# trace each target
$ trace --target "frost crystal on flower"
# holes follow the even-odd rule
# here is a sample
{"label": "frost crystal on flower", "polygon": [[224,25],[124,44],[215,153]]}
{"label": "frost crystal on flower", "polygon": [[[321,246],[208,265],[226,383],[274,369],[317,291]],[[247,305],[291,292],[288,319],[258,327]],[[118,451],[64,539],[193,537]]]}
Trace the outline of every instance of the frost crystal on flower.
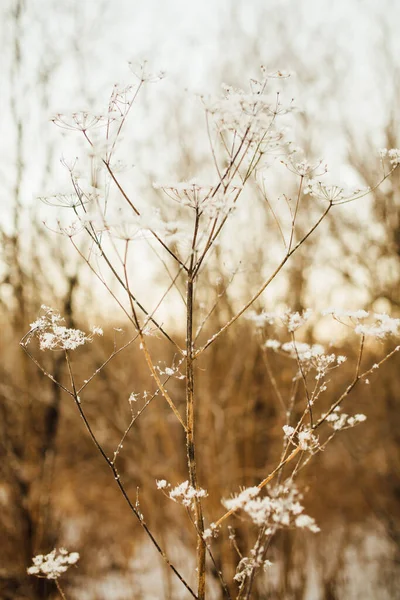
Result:
{"label": "frost crystal on flower", "polygon": [[56,579],[66,572],[70,566],[76,564],[80,557],[78,552],[69,553],[65,548],[60,548],[58,552],[56,549],[46,555],[38,555],[33,558],[33,565],[27,569],[28,574],[49,579]]}
{"label": "frost crystal on flower", "polygon": [[311,309],[306,309],[301,315],[299,312],[295,312],[287,311],[281,318],[283,322],[286,326],[289,332],[294,332],[301,327],[308,321],[312,314]]}
{"label": "frost crystal on flower", "polygon": [[314,519],[311,517],[307,515],[301,514],[295,520],[295,526],[299,528],[304,528],[308,529],[313,532],[316,533],[320,531],[320,529],[315,523]]}
{"label": "frost crystal on flower", "polygon": [[95,335],[103,336],[104,332],[103,333],[103,329],[97,326],[92,326],[91,329],[92,334]]}
{"label": "frost crystal on flower", "polygon": [[336,185],[326,185],[321,182],[314,179],[309,179],[305,188],[304,193],[309,195],[332,203],[342,200],[346,197],[345,192],[343,188]]}
{"label": "frost crystal on flower", "polygon": [[[208,496],[207,491],[201,488],[196,489],[190,485],[188,481],[184,481],[169,492],[169,497],[176,502],[180,503],[184,506],[188,508],[193,508],[194,504],[196,498],[203,498]],[[157,482],[158,489],[165,489],[170,486],[163,480]]]}
{"label": "frost crystal on flower", "polygon": [[219,131],[236,131],[242,139],[246,136],[254,144],[262,142],[264,151],[266,147],[276,148],[282,136],[271,127],[274,117],[287,111],[275,97],[272,101],[264,92],[266,79],[262,82],[258,82],[258,89],[247,93],[242,90],[236,89],[228,85],[223,85],[223,94],[222,98],[205,102],[208,113],[213,116]]}
{"label": "frost crystal on flower", "polygon": [[270,339],[265,342],[264,347],[272,350],[276,351],[281,347],[281,343],[277,340],[275,339]]}
{"label": "frost crystal on flower", "polygon": [[276,317],[275,313],[264,312],[258,313],[253,310],[247,312],[245,319],[251,321],[255,324],[256,328],[261,329],[266,325],[270,325],[274,324]]}
{"label": "frost crystal on flower", "polygon": [[326,315],[331,314],[335,319],[341,323],[348,325],[348,319],[353,327],[355,332],[360,335],[375,337],[379,339],[382,339],[390,335],[398,335],[400,328],[400,319],[391,317],[385,313],[375,313],[371,314],[364,310],[350,311],[346,311],[334,309],[328,309],[321,314]]}
{"label": "frost crystal on flower", "polygon": [[367,311],[361,309],[353,311],[349,310],[348,311],[330,308],[322,311],[322,315],[331,315],[335,318],[339,320],[344,317],[357,321],[365,319],[370,315]]}
{"label": "frost crystal on flower", "polygon": [[342,410],[338,405],[331,413],[326,416],[324,414],[325,421],[329,423],[334,430],[337,431],[351,428],[365,421],[368,418],[363,414],[357,414],[353,416],[349,416],[348,414],[339,412]]}
{"label": "frost crystal on flower", "polygon": [[375,337],[379,339],[382,339],[390,335],[398,335],[400,328],[400,319],[390,317],[385,313],[375,313],[371,314],[364,310],[350,311],[346,311],[334,309],[328,309],[321,314],[326,315],[330,314],[338,321],[349,326],[349,321],[355,332],[360,335]]}
{"label": "frost crystal on flower", "polygon": [[157,489],[163,489],[167,488],[169,484],[168,484],[166,480],[156,480]]}
{"label": "frost crystal on flower", "polygon": [[376,321],[371,324],[358,324],[355,328],[355,332],[362,335],[371,336],[381,339],[389,335],[397,335],[399,332],[400,323],[400,319],[392,318],[385,314],[381,314],[375,313],[373,316]]}
{"label": "frost crystal on flower", "polygon": [[[303,513],[304,508],[300,503],[302,496],[293,482],[289,481],[270,489],[268,495],[261,497],[259,496],[260,490],[258,487],[247,488],[234,498],[224,500],[223,503],[228,510],[243,510],[258,527],[265,526],[266,535],[272,534],[280,528],[296,526],[296,518]],[[314,532],[320,531],[312,517],[308,517],[308,523],[304,519],[301,527],[305,527]]]}
{"label": "frost crystal on flower", "polygon": [[219,213],[227,214],[233,210],[237,194],[242,190],[243,186],[231,184],[223,186],[219,184],[213,185],[200,183],[196,178],[189,181],[165,183],[167,184],[153,183],[154,189],[162,189],[168,197],[181,205],[197,210],[200,214],[204,214],[211,218],[216,217]]}
{"label": "frost crystal on flower", "polygon": [[286,438],[287,438],[295,445],[299,447],[304,451],[308,451],[312,452],[319,445],[319,441],[317,436],[313,434],[313,431],[309,428],[304,426],[298,431],[296,436],[296,431],[292,426],[284,425],[283,430]]}
{"label": "frost crystal on flower", "polygon": [[396,148],[391,148],[393,149],[388,150],[386,148],[379,150],[380,157],[383,159],[387,157],[389,158],[390,162],[393,167],[397,167],[400,163],[400,149]]}
{"label": "frost crystal on flower", "polygon": [[203,539],[206,541],[214,537],[217,537],[218,533],[218,527],[213,523],[211,523],[209,528],[206,529],[203,534]]}
{"label": "frost crystal on flower", "polygon": [[64,320],[57,311],[43,305],[42,309],[45,313],[30,325],[30,331],[26,339],[27,344],[34,336],[38,338],[41,350],[74,350],[78,347],[92,341],[94,335],[103,335],[102,329],[98,327],[92,327],[91,334],[89,335],[78,329],[67,328],[62,324]]}

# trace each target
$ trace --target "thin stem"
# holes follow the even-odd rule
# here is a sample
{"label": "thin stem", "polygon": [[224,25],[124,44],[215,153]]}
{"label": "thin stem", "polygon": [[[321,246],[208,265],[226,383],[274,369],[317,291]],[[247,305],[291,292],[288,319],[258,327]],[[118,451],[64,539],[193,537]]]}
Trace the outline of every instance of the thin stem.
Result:
{"label": "thin stem", "polygon": [[292,340],[296,355],[297,362],[304,386],[306,397],[307,399],[308,411],[310,415],[310,425],[312,429],[313,427],[312,401],[309,393],[306,376],[302,364],[298,351],[297,347],[294,333],[292,331]]}
{"label": "thin stem", "polygon": [[[196,490],[198,489],[196,456],[195,453],[195,442],[194,427],[195,423],[194,406],[194,360],[193,337],[193,319],[194,309],[193,305],[194,295],[194,288],[193,269],[195,261],[195,249],[200,217],[197,210],[196,214],[192,246],[192,251],[188,273],[186,300],[187,312],[186,359],[186,443],[189,478],[190,485]],[[195,524],[197,532],[197,572],[198,594],[199,600],[204,600],[205,596],[206,572],[206,545],[203,537],[204,533],[204,523],[201,500],[196,494],[194,501],[194,506]]]}
{"label": "thin stem", "polygon": [[61,587],[60,583],[59,583],[57,578],[56,577],[55,582],[56,586],[58,591],[60,595],[63,600],[67,600],[67,599]]}

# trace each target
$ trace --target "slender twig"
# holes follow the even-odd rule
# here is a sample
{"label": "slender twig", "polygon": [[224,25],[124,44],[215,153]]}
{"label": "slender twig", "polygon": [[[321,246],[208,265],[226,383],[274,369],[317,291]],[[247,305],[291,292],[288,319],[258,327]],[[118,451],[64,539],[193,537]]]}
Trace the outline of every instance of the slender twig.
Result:
{"label": "slender twig", "polygon": [[[194,359],[193,336],[193,324],[194,308],[193,304],[194,294],[194,277],[193,273],[195,261],[196,247],[196,243],[199,227],[200,215],[197,209],[196,214],[192,241],[191,256],[188,271],[186,301],[187,314],[186,343],[186,442],[189,479],[190,485],[196,490],[198,489],[197,472],[197,466],[195,448],[195,435],[194,428],[195,424],[194,401]],[[198,594],[199,600],[204,600],[205,596],[206,572],[206,546],[203,538],[204,532],[204,522],[202,509],[201,498],[196,495],[194,499],[194,509],[196,529],[198,533],[197,538],[197,572]]]}
{"label": "slender twig", "polygon": [[292,332],[292,338],[293,346],[295,350],[296,357],[299,370],[303,383],[306,396],[307,400],[308,410],[310,417],[310,423],[311,429],[313,426],[312,402],[312,398],[310,396],[307,383],[306,375],[303,368],[302,362],[299,355],[295,338],[294,332]]}
{"label": "slender twig", "polygon": [[62,599],[63,600],[67,600],[67,599],[65,595],[57,578],[55,578],[55,583],[58,591]]}

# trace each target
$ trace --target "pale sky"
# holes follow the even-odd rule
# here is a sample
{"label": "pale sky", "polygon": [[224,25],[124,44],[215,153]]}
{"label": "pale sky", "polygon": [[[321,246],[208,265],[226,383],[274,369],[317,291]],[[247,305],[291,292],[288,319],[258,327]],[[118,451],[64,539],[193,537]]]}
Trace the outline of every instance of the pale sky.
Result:
{"label": "pale sky", "polygon": [[[97,110],[104,106],[110,89],[115,82],[130,82],[127,61],[149,59],[156,70],[165,70],[167,76],[156,97],[149,98],[150,121],[156,122],[165,115],[184,89],[194,92],[215,92],[222,81],[246,86],[248,79],[258,74],[259,65],[297,72],[292,84],[298,102],[314,115],[317,129],[323,124],[326,131],[328,155],[338,141],[330,138],[332,128],[337,134],[337,120],[346,114],[353,122],[357,120],[375,136],[385,117],[385,95],[391,92],[392,67],[382,53],[382,40],[388,41],[388,52],[396,65],[400,42],[397,32],[400,21],[400,4],[394,0],[379,3],[374,0],[276,0],[204,0],[200,2],[177,0],[115,0],[111,2],[95,0],[30,0],[23,15],[20,35],[21,61],[13,91],[10,87],[10,69],[14,52],[14,27],[11,18],[2,18],[2,36],[5,41],[1,62],[2,95],[0,120],[3,139],[0,149],[3,167],[2,196],[13,182],[12,166],[15,143],[15,124],[10,116],[10,100],[16,107],[25,127],[25,163],[30,172],[30,185],[24,189],[23,203],[32,202],[32,195],[40,193],[40,173],[44,167],[43,148],[49,135],[53,141],[55,158],[66,150],[60,132],[54,132],[47,121],[56,112],[72,112],[92,105]],[[54,66],[50,74],[45,98],[39,79],[41,70]],[[8,0],[1,5],[3,15],[16,4],[16,0]],[[293,56],[300,60],[293,65]]]}
{"label": "pale sky", "polygon": [[[0,67],[1,99],[0,124],[2,133],[0,173],[1,226],[11,232],[16,169],[17,120],[22,124],[22,154],[23,164],[20,202],[27,208],[39,206],[37,196],[51,192],[64,191],[67,183],[58,162],[61,156],[74,157],[81,151],[74,137],[54,127],[48,120],[57,112],[72,113],[87,107],[99,111],[106,105],[109,92],[115,82],[128,83],[132,80],[127,62],[148,59],[156,71],[164,69],[167,78],[150,89],[132,121],[131,130],[135,142],[132,160],[145,175],[147,169],[166,175],[173,165],[175,140],[165,139],[167,127],[170,135],[175,135],[174,123],[185,123],[185,140],[193,139],[194,147],[201,118],[193,109],[196,93],[217,93],[222,82],[246,87],[249,78],[258,75],[261,64],[272,70],[278,69],[295,71],[285,93],[294,95],[299,106],[313,117],[312,144],[330,163],[339,179],[352,176],[345,164],[347,147],[343,135],[343,123],[356,131],[361,143],[367,134],[380,147],[380,131],[388,117],[400,55],[400,3],[395,0],[301,0],[203,0],[199,2],[179,0],[63,0],[29,0],[22,11],[18,30],[10,13],[17,0],[5,0],[1,7],[0,33],[4,41]],[[20,46],[20,63],[15,67],[16,38]]]}

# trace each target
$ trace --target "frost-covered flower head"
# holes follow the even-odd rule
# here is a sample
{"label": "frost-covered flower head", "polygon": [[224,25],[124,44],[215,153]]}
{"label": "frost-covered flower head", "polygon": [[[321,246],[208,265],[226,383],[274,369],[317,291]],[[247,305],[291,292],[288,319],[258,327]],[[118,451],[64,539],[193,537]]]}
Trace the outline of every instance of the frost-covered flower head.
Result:
{"label": "frost-covered flower head", "polygon": [[326,415],[322,415],[326,422],[336,431],[347,429],[351,428],[365,421],[368,418],[363,414],[356,414],[353,416],[349,416],[348,414],[341,412],[341,407],[337,406],[331,413]]}
{"label": "frost-covered flower head", "polygon": [[268,75],[264,72],[261,81],[252,80],[249,92],[224,84],[222,96],[218,99],[204,100],[207,113],[211,115],[219,132],[226,131],[234,132],[241,140],[246,139],[251,146],[256,147],[264,153],[278,148],[282,145],[284,136],[276,127],[275,120],[278,115],[286,114],[292,110],[291,104],[284,106],[281,101],[279,94],[267,94],[269,80],[275,75]]}
{"label": "frost-covered flower head", "polygon": [[207,497],[208,493],[204,489],[200,488],[196,489],[190,485],[188,481],[185,481],[171,489],[171,485],[164,479],[156,481],[157,489],[162,490],[166,496],[174,501],[181,504],[187,508],[193,509],[196,498],[202,498]]}
{"label": "frost-covered flower head", "polygon": [[282,426],[286,438],[288,438],[294,445],[299,447],[303,451],[307,451],[312,452],[319,447],[319,442],[318,437],[314,434],[312,429],[306,426],[302,426],[297,432],[295,428],[288,425]]}
{"label": "frost-covered flower head", "polygon": [[385,313],[370,313],[364,310],[348,311],[333,309],[327,309],[323,314],[330,314],[339,322],[343,324],[352,326],[355,332],[360,335],[374,337],[378,339],[383,339],[392,335],[399,335],[400,331],[400,319],[391,317]]}
{"label": "frost-covered flower head", "polygon": [[56,548],[46,555],[38,555],[33,558],[33,565],[27,569],[28,574],[49,579],[58,579],[61,575],[67,571],[70,566],[76,564],[81,556],[76,552],[69,553],[65,548],[60,548],[57,552]]}
{"label": "frost-covered flower head", "polygon": [[279,529],[289,527],[305,528],[317,533],[319,529],[313,518],[303,514],[304,507],[301,504],[302,496],[293,481],[288,480],[284,483],[268,489],[268,495],[260,496],[260,489],[257,487],[246,488],[239,494],[233,498],[224,500],[223,503],[228,510],[243,510],[258,527],[266,526],[266,535],[273,533]]}
{"label": "frost-covered flower head", "polygon": [[332,369],[338,367],[346,361],[346,357],[342,355],[337,355],[333,353],[326,353],[324,347],[319,344],[309,344],[304,342],[290,341],[283,344],[277,340],[273,339],[268,339],[265,343],[264,347],[288,356],[299,363],[303,372],[307,373],[312,370],[316,370],[316,379],[320,380]]}
{"label": "frost-covered flower head", "polygon": [[335,185],[327,185],[320,181],[316,181],[316,180],[312,178],[307,181],[306,187],[304,189],[304,193],[317,198],[333,203],[336,201],[342,200],[346,197],[344,189],[342,187]]}
{"label": "frost-covered flower head", "polygon": [[280,317],[283,323],[287,328],[290,333],[293,333],[305,324],[309,320],[312,315],[312,309],[305,309],[301,314],[298,312],[287,311]]}
{"label": "frost-covered flower head", "polygon": [[35,322],[31,323],[29,332],[25,339],[25,345],[29,343],[34,336],[38,339],[41,350],[74,350],[78,347],[92,341],[95,335],[103,335],[103,330],[99,327],[93,327],[91,333],[87,334],[78,329],[68,328],[63,325],[64,320],[56,310],[43,305],[42,310],[44,314],[38,318]]}
{"label": "frost-covered flower head", "polygon": [[286,159],[281,161],[288,170],[294,174],[306,179],[307,182],[317,176],[322,176],[326,174],[329,169],[322,159],[311,162],[307,159],[304,150],[301,148],[295,148],[289,143],[289,151]]}
{"label": "frost-covered flower head", "polygon": [[258,329],[263,329],[267,325],[273,325],[276,318],[276,314],[271,312],[267,312],[263,311],[259,313],[254,310],[249,310],[245,316],[246,319],[254,323],[255,327]]}
{"label": "frost-covered flower head", "polygon": [[167,196],[182,206],[189,207],[209,216],[214,217],[220,212],[226,213],[232,210],[236,196],[241,190],[243,186],[231,183],[225,186],[221,184],[213,185],[200,182],[198,179],[194,178],[188,181],[161,183],[153,183],[154,189],[162,189]]}
{"label": "frost-covered flower head", "polygon": [[389,159],[390,162],[393,167],[397,167],[400,163],[400,149],[396,148],[388,149],[384,148],[379,151],[379,153],[382,159],[386,158],[390,158]]}
{"label": "frost-covered flower head", "polygon": [[52,118],[53,123],[64,129],[81,131],[85,132],[96,127],[100,127],[106,125],[107,121],[106,116],[99,114],[93,114],[86,110],[75,112],[70,115],[66,115],[59,113]]}

